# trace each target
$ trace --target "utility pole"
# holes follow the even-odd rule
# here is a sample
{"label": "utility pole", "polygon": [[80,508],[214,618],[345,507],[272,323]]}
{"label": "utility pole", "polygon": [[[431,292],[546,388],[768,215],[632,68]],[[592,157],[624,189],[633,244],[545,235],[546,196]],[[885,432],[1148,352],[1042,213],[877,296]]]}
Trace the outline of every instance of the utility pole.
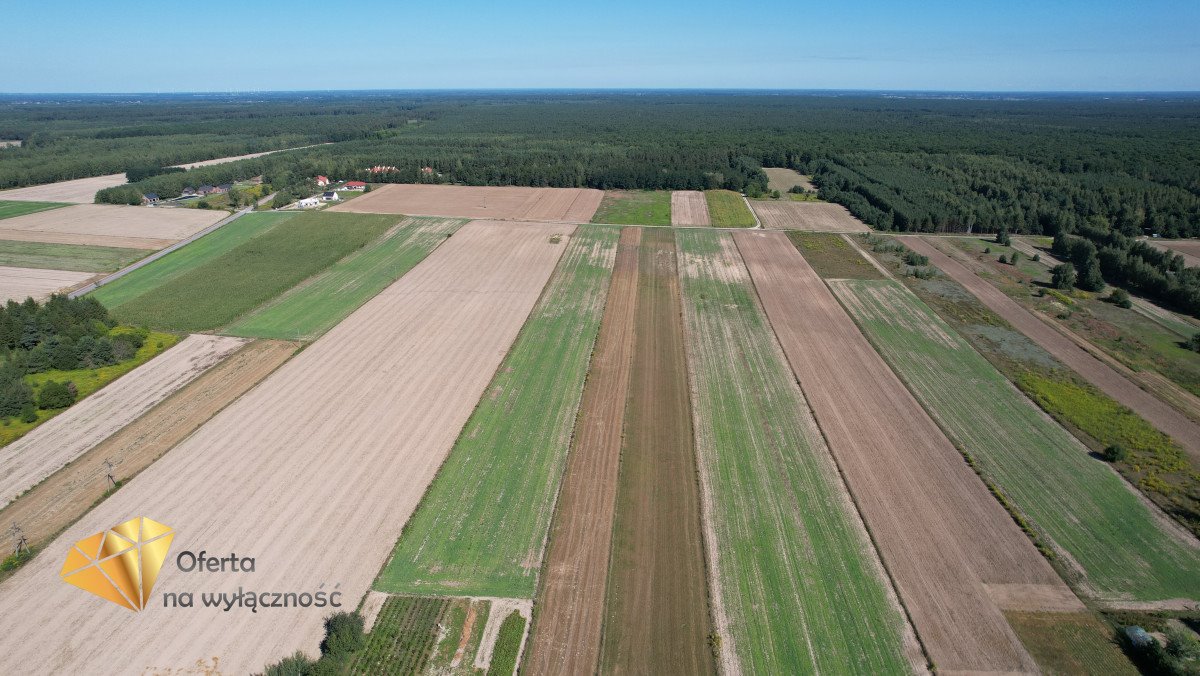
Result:
{"label": "utility pole", "polygon": [[16,556],[29,549],[27,539],[24,535],[22,530],[18,524],[14,522],[10,530],[14,543],[15,543],[13,555]]}
{"label": "utility pole", "polygon": [[113,487],[116,487],[117,481],[114,476],[115,466],[111,459],[106,459],[104,463],[107,477]]}

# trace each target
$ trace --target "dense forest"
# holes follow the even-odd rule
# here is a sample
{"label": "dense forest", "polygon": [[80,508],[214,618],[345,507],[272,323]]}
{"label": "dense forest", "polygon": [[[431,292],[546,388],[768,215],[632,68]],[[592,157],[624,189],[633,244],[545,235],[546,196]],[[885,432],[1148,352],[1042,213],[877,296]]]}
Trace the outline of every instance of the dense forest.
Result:
{"label": "dense forest", "polygon": [[[262,174],[276,188],[301,190],[314,174],[379,182],[421,182],[611,188],[726,188],[756,195],[767,187],[761,166],[788,166],[812,175],[822,198],[840,203],[875,228],[908,231],[1073,234],[1092,242],[1105,278],[1198,314],[1200,289],[1172,258],[1134,244],[1139,236],[1190,237],[1200,236],[1200,98],[1185,96],[1091,96],[967,97],[674,92],[426,93],[378,92],[138,97],[50,97],[34,101],[0,97],[0,138],[24,138],[26,147],[0,149],[0,187],[132,170],[144,180],[99,194],[102,201],[131,202],[147,191],[169,198],[188,186],[227,182]],[[181,173],[155,174],[154,166],[319,142],[334,144]],[[374,165],[392,168],[382,173],[367,172]]]}

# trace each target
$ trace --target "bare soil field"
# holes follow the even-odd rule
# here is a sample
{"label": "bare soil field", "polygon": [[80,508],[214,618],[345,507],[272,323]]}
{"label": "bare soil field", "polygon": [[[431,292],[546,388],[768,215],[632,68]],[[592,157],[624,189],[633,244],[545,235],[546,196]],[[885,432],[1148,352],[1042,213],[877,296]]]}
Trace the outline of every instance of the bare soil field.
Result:
{"label": "bare soil field", "polygon": [[1137,413],[1158,429],[1171,437],[1183,447],[1193,459],[1200,459],[1200,427],[1174,408],[1145,391],[1018,304],[994,286],[942,251],[924,237],[904,238],[904,243],[918,253],[928,256],[932,263],[978,298],[982,303],[1052,355],[1110,397]]}
{"label": "bare soil field", "polygon": [[1188,267],[1200,266],[1200,240],[1173,240],[1147,239],[1146,242],[1157,248],[1164,250],[1168,250],[1183,256],[1186,264]]}
{"label": "bare soil field", "polygon": [[[44,241],[58,243],[102,245],[135,248],[151,248],[133,244],[128,240],[149,239],[152,245],[165,240],[168,244],[190,236],[217,222],[229,214],[223,211],[176,208],[159,208],[87,204],[35,213],[3,220],[0,239],[21,239],[25,241]],[[15,232],[27,233],[27,238],[9,237],[6,233]]]}
{"label": "bare soil field", "polygon": [[671,195],[671,220],[673,226],[711,226],[711,221],[706,196],[702,191],[674,191]]}
{"label": "bare soil field", "polygon": [[715,673],[716,667],[708,638],[711,634],[696,457],[694,452],[690,403],[673,230],[654,227],[643,232],[639,256],[639,272],[634,347],[619,472],[600,667],[602,673]]}
{"label": "bare soil field", "polygon": [[0,228],[0,240],[60,244],[137,249],[148,251],[156,251],[174,244],[175,240],[143,237],[121,237],[26,230],[13,230]]}
{"label": "bare soil field", "polygon": [[124,173],[72,180],[0,191],[0,200],[62,202],[84,204],[92,204],[96,193],[100,190],[125,184],[127,181]]}
{"label": "bare soil field", "polygon": [[58,291],[79,285],[93,277],[93,273],[87,272],[0,266],[0,303],[9,300],[22,301],[27,297],[32,297],[39,301]]}
{"label": "bare soil field", "polygon": [[552,525],[538,594],[536,620],[531,633],[528,656],[522,668],[530,674],[594,673],[598,667],[621,444],[634,343],[634,320],[637,303],[638,255],[642,229],[630,227],[622,229],[608,296],[576,422],[573,446],[569,455]]}
{"label": "bare soil field", "polygon": [[884,562],[928,654],[940,671],[1036,671],[1035,665],[984,588],[984,584],[1065,585],[915,399],[867,341],[818,276],[782,233],[738,232],[734,237],[768,316]]}
{"label": "bare soil field", "polygon": [[455,217],[478,219],[547,221],[588,223],[596,211],[603,197],[603,191],[591,189],[393,184],[384,186],[344,204],[331,207],[333,211]]}
{"label": "bare soil field", "polygon": [[821,232],[869,232],[870,228],[852,215],[841,205],[828,202],[808,202],[751,200],[752,207],[766,229],[787,230],[799,230]]}
{"label": "bare soil field", "polygon": [[23,492],[120,430],[180,388],[246,344],[245,339],[203,335],[192,335],[161,355],[125,375],[46,422],[0,451],[0,504],[6,505]]}
{"label": "bare soil field", "polygon": [[762,168],[768,178],[768,186],[770,190],[777,190],[782,193],[786,193],[792,188],[796,186],[800,186],[809,191],[815,191],[816,187],[812,183],[808,177],[794,170],[785,168]]}
{"label": "bare soil field", "polygon": [[[49,673],[84,672],[101,663],[136,673],[191,669],[207,664],[229,673],[250,673],[299,649],[316,656],[329,608],[210,608],[162,608],[164,592],[296,592],[339,591],[347,609],[358,605],[542,290],[566,245],[550,239],[564,226],[516,223],[465,226],[428,258],[215,417],[57,538],[43,554],[0,585],[0,606],[10,611],[0,618],[0,671],[27,671],[34,663]],[[58,580],[62,554],[75,540],[123,521],[131,515],[146,515],[176,529],[173,549],[256,557],[255,572],[187,575],[169,557],[146,611],[136,614],[86,594]]]}
{"label": "bare soil field", "polygon": [[210,369],[150,410],[55,473],[0,511],[0,523],[19,523],[32,547],[38,547],[88,511],[112,485],[107,478],[106,460],[112,462],[114,479],[125,481],[142,471],[223,408],[252,387],[290,357],[299,345],[290,342],[266,340],[247,345]]}

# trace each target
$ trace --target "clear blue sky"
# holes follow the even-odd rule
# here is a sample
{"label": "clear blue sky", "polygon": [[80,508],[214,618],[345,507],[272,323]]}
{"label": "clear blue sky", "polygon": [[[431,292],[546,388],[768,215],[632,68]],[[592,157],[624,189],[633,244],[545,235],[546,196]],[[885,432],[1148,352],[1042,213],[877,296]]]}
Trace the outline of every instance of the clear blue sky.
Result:
{"label": "clear blue sky", "polygon": [[914,89],[933,90],[1200,90],[1200,0],[1063,0],[991,2],[754,2],[465,0],[288,2],[261,0],[235,3],[103,0],[0,1],[0,42],[5,59],[0,76],[0,92],[123,92],[333,89],[590,87]]}

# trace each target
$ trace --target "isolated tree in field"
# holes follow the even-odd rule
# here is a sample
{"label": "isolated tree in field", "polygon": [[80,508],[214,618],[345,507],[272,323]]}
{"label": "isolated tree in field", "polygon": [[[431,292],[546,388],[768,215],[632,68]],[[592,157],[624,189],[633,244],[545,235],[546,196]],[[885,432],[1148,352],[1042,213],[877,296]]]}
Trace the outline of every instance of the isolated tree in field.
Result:
{"label": "isolated tree in field", "polygon": [[1185,346],[1189,349],[1195,352],[1200,352],[1200,333],[1195,333],[1185,342]]}
{"label": "isolated tree in field", "polygon": [[1075,284],[1077,275],[1073,265],[1069,263],[1063,263],[1052,268],[1052,285],[1056,288],[1062,290],[1070,290]]}
{"label": "isolated tree in field", "polygon": [[1003,246],[1011,246],[1011,238],[1007,226],[999,230],[996,235],[995,242]]}
{"label": "isolated tree in field", "polygon": [[1114,288],[1107,299],[1109,302],[1122,308],[1127,309],[1131,308],[1132,304],[1128,293],[1124,289]]}
{"label": "isolated tree in field", "polygon": [[1125,460],[1127,456],[1127,452],[1124,446],[1117,444],[1113,444],[1108,446],[1104,449],[1103,456],[1106,461],[1111,463]]}
{"label": "isolated tree in field", "polygon": [[1009,260],[1010,264],[1015,266],[1018,262],[1020,257],[1020,252],[1014,251],[1011,255]]}
{"label": "isolated tree in field", "polygon": [[1105,284],[1100,267],[1098,256],[1093,246],[1088,252],[1084,258],[1079,272],[1079,276],[1076,285],[1083,290],[1092,291],[1099,291],[1103,289]]}

